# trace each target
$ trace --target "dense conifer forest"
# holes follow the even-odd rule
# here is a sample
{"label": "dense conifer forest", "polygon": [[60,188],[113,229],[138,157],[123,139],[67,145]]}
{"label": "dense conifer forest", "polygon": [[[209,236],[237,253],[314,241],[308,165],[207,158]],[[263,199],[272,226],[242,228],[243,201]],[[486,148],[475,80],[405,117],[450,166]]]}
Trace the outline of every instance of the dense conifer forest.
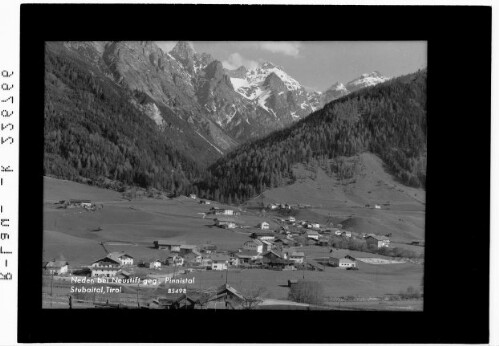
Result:
{"label": "dense conifer forest", "polygon": [[[201,170],[193,158],[179,152],[164,132],[158,131],[153,121],[139,111],[130,101],[132,95],[127,95],[108,79],[100,77],[98,71],[93,71],[72,57],[54,55],[47,52],[46,59],[45,125],[44,129],[45,141],[44,174],[75,181],[89,181],[98,185],[110,187],[133,185],[146,188],[152,187],[180,194],[194,178],[199,177]],[[133,95],[136,99],[140,99],[141,95]]]}
{"label": "dense conifer forest", "polygon": [[[366,151],[373,152],[382,158],[388,170],[403,183],[415,187],[425,187],[427,142],[426,93],[426,69],[413,74],[404,76],[376,86],[362,90],[327,104],[323,109],[316,112],[288,128],[273,133],[263,139],[242,145],[212,165],[205,179],[194,184],[191,190],[204,197],[231,203],[237,203],[248,199],[262,192],[267,188],[280,186],[294,180],[292,169],[293,164],[315,161],[327,162],[328,159],[351,156]],[[332,172],[337,171],[337,164],[333,161],[330,168]]]}

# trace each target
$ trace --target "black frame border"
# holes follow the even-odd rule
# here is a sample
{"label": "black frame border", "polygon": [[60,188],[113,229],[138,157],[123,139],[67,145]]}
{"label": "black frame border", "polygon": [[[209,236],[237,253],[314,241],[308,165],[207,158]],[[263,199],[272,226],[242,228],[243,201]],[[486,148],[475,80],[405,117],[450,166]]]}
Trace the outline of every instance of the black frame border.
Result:
{"label": "black frame border", "polygon": [[[479,6],[335,6],[313,5],[145,5],[21,4],[20,79],[20,152],[18,341],[23,343],[44,342],[229,342],[330,343],[489,343],[490,150],[491,78],[491,7]],[[43,204],[43,140],[44,68],[44,42],[70,40],[156,40],[428,40],[428,160],[424,312],[228,311],[166,311],[138,310],[41,310],[41,277],[38,263],[42,256],[43,210],[32,207]],[[233,30],[230,22],[249,20],[247,30]],[[134,331],[128,331],[119,323],[123,318],[129,320]]]}

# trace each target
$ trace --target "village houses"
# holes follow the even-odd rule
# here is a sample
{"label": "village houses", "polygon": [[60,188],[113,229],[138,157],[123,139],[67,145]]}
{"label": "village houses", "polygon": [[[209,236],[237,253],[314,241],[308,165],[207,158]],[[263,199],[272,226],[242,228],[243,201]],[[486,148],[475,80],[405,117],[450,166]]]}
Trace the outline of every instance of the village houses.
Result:
{"label": "village houses", "polygon": [[123,252],[112,252],[108,254],[107,257],[111,258],[121,263],[122,266],[129,266],[133,265],[134,261],[133,257]]}
{"label": "village houses", "polygon": [[356,261],[351,259],[352,258],[337,258],[333,256],[331,256],[328,261],[329,265],[333,266],[334,267],[343,268],[345,269],[349,267],[357,267],[357,263]]}
{"label": "village houses", "polygon": [[148,266],[151,269],[157,269],[161,268],[161,264],[162,265],[160,260],[154,260],[150,262]]}
{"label": "village houses", "polygon": [[263,251],[261,252],[263,252],[269,251],[274,248],[274,244],[271,242],[267,240],[259,240],[261,241],[263,246]]}
{"label": "village houses", "polygon": [[307,238],[312,238],[310,239],[318,240],[319,238],[319,233],[316,231],[311,230],[307,230],[306,233]]}
{"label": "village houses", "polygon": [[202,255],[197,250],[193,250],[195,251],[183,255],[184,261],[184,263],[192,265],[200,265],[202,262]]}
{"label": "village houses", "polygon": [[167,265],[172,266],[183,266],[184,264],[184,258],[176,254],[174,254],[169,256],[168,256],[165,262]]}
{"label": "village houses", "polygon": [[292,251],[287,253],[287,259],[288,259],[295,262],[295,263],[300,264],[304,263],[305,255],[303,252],[300,252]]}
{"label": "village houses", "polygon": [[231,218],[224,217],[220,217],[215,219],[215,225],[221,228],[230,229],[236,228],[237,226],[235,219]]}
{"label": "village houses", "polygon": [[368,247],[373,246],[377,248],[388,247],[389,247],[390,241],[389,237],[384,236],[372,235],[368,235],[365,239],[368,246]]}
{"label": "village houses", "polygon": [[179,254],[183,256],[193,252],[197,251],[197,247],[196,245],[182,244],[179,249]]}
{"label": "village houses", "polygon": [[268,232],[262,231],[260,232],[254,232],[251,234],[251,238],[257,239],[270,241],[274,241],[275,239],[275,234],[272,232],[266,231]]}
{"label": "village houses", "polygon": [[248,250],[244,250],[242,251],[235,254],[235,255],[239,260],[239,264],[248,264],[262,257],[260,252]]}
{"label": "village houses", "polygon": [[263,230],[268,230],[270,228],[270,224],[267,222],[264,221],[262,222],[259,224],[258,223],[258,228],[262,229]]}
{"label": "village houses", "polygon": [[271,210],[274,210],[278,208],[278,205],[276,204],[272,203],[268,205],[267,208]]}
{"label": "village houses", "polygon": [[201,246],[201,251],[207,254],[209,254],[216,251],[217,250],[217,246],[213,244],[205,244]]}
{"label": "village houses", "polygon": [[153,242],[155,248],[164,250],[168,250],[172,252],[178,252],[180,251],[180,247],[184,244],[184,242],[167,239],[161,239]]}
{"label": "village houses", "polygon": [[209,257],[202,257],[200,265],[203,267],[207,268],[211,268],[212,264],[212,259]]}
{"label": "village houses", "polygon": [[216,215],[236,215],[238,214],[233,211],[235,210],[230,209],[223,209],[215,207],[212,207],[210,210],[210,212]]}
{"label": "village houses", "polygon": [[243,249],[253,251],[257,251],[255,252],[262,253],[263,251],[263,244],[261,240],[257,239],[253,239],[246,241],[243,245]]}
{"label": "village houses", "polygon": [[54,275],[59,275],[67,273],[69,268],[69,263],[66,261],[57,261],[53,260],[55,261],[44,262],[43,261],[42,266],[46,273]]}
{"label": "village houses", "polygon": [[225,270],[228,268],[229,256],[224,254],[213,254],[211,257],[212,262],[211,269],[214,270]]}
{"label": "village houses", "polygon": [[121,269],[121,263],[118,259],[114,259],[110,257],[105,257],[92,263],[91,268],[90,266],[91,272],[91,276],[94,277],[99,276],[112,277],[116,276],[117,272]]}

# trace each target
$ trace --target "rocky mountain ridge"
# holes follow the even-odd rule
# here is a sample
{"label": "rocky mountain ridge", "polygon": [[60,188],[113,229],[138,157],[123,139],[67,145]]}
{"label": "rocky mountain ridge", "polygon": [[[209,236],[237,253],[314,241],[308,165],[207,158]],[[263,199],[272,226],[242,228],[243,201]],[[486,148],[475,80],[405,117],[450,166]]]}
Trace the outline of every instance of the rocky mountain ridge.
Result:
{"label": "rocky mountain ridge", "polygon": [[155,122],[159,130],[189,127],[188,136],[198,137],[194,141],[206,142],[210,155],[222,155],[241,143],[258,138],[274,130],[282,128],[302,118],[323,107],[326,103],[367,86],[373,85],[389,79],[375,72],[363,75],[345,85],[339,84],[323,93],[308,91],[296,80],[284,71],[282,67],[269,62],[264,62],[252,70],[242,66],[234,70],[226,70],[221,63],[209,54],[196,52],[190,42],[179,41],[171,51],[165,52],[152,41],[116,42],[100,42],[54,42],[47,45],[54,52],[68,54],[82,62],[98,69],[102,74],[133,95],[137,93],[148,97],[133,98],[129,101]]}

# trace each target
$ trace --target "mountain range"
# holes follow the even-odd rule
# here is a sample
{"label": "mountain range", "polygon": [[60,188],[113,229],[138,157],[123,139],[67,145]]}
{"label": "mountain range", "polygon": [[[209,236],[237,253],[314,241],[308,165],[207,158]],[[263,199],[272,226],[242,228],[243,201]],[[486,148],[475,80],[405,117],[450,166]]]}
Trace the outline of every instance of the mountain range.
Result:
{"label": "mountain range", "polygon": [[142,93],[148,96],[148,101],[130,99],[138,108],[155,122],[158,127],[175,126],[176,121],[172,121],[172,116],[189,123],[195,134],[208,144],[209,150],[221,155],[244,141],[260,137],[272,131],[283,127],[310,114],[321,107],[326,103],[355,90],[380,83],[389,79],[376,73],[366,74],[355,80],[347,83],[346,91],[330,88],[323,95],[319,92],[309,92],[297,81],[286,73],[283,68],[268,62],[261,63],[257,68],[248,70],[243,66],[236,70],[223,69],[222,63],[206,53],[197,53],[189,42],[179,41],[171,51],[165,53],[153,42],[140,42],[58,42],[48,43],[48,48],[60,54],[68,54],[95,68],[115,83],[128,90]]}
{"label": "mountain range", "polygon": [[[209,54],[196,52],[188,41],[179,41],[171,51],[165,52],[152,41],[116,42],[93,42],[47,42],[46,47],[46,148],[45,174],[69,178],[81,177],[117,180],[132,184],[144,185],[151,182],[158,187],[165,185],[173,190],[179,190],[199,173],[185,167],[197,166],[202,170],[224,155],[244,143],[262,138],[273,131],[285,128],[319,110],[326,104],[351,93],[390,80],[377,72],[367,73],[345,84],[337,83],[323,93],[308,90],[282,68],[270,62],[263,62],[251,70],[243,66],[230,71]],[[165,153],[166,166],[159,167],[154,161],[161,153],[160,146]],[[161,171],[170,170],[170,178],[166,183]],[[91,142],[98,147],[87,148],[85,141]],[[157,144],[137,145],[151,140]],[[139,162],[141,173],[134,172]],[[101,155],[95,155],[92,151],[101,150]]]}
{"label": "mountain range", "polygon": [[[426,113],[426,69],[415,73],[393,79],[370,88],[366,88],[332,101],[307,117],[283,129],[276,131],[261,139],[243,144],[220,159],[210,166],[207,177],[193,186],[193,191],[201,196],[231,203],[245,201],[259,195],[266,190],[294,183],[296,179],[292,168],[298,164],[321,168],[329,174],[334,174],[342,180],[355,179],[357,174],[355,165],[349,165],[345,159],[367,152],[373,153],[381,158],[386,170],[400,182],[406,185],[424,189],[426,182],[427,130]],[[358,81],[349,85],[359,85]]]}

